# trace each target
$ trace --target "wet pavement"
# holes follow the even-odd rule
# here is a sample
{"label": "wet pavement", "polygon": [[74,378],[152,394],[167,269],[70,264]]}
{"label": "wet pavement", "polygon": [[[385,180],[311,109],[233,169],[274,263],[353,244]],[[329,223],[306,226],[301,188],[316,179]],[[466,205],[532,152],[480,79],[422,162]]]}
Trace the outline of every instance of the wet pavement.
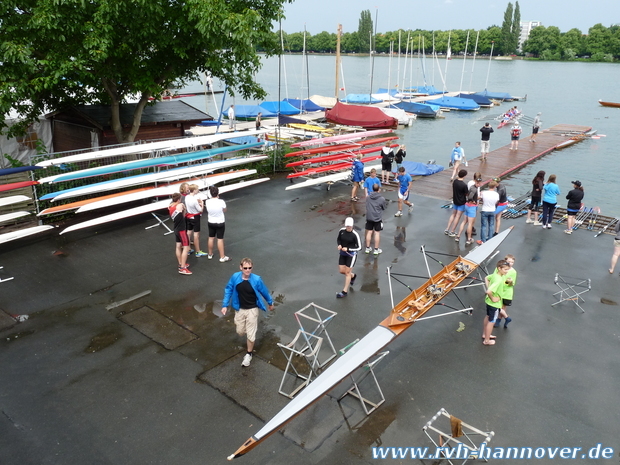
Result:
{"label": "wet pavement", "polygon": [[[390,311],[390,298],[386,267],[399,274],[427,275],[421,245],[430,251],[466,254],[469,248],[442,234],[450,213],[439,200],[414,196],[415,212],[396,219],[395,191],[385,193],[390,198],[379,256],[361,254],[355,268],[359,276],[346,299],[334,298],[344,282],[337,270],[336,234],[347,215],[354,216],[357,228],[363,228],[364,202],[350,203],[350,187],[341,184],[286,191],[287,180],[277,179],[225,195],[227,210],[226,253],[234,259],[229,263],[190,257],[192,277],[177,274],[173,237],[160,228],[144,229],[155,221],[147,215],[61,236],[53,234],[0,246],[0,279],[14,275],[15,279],[0,284],[0,464],[216,464],[221,463],[287,402],[277,391],[286,361],[276,344],[290,342],[299,327],[293,314],[311,302],[338,313],[328,330],[336,348],[341,348],[373,329]],[[490,446],[535,447],[573,446],[588,449],[600,443],[620,453],[620,414],[616,408],[620,365],[617,354],[620,341],[620,277],[607,273],[613,237],[580,229],[570,236],[563,234],[561,224],[548,231],[528,225],[522,219],[502,221],[502,227],[517,225],[499,251],[515,255],[518,278],[510,327],[496,329],[497,345],[485,348],[480,340],[484,309],[481,288],[459,291],[462,302],[475,308],[473,316],[453,315],[417,323],[388,347],[390,354],[375,368],[386,402],[367,418],[357,400],[348,396],[339,404],[329,396],[236,462],[258,464],[373,463],[372,446],[433,446],[421,429],[441,407],[471,425],[496,432]],[[243,256],[249,256],[278,303],[273,313],[261,316],[254,361],[247,370],[239,366],[245,340],[236,336],[231,314],[218,315],[225,284]],[[592,279],[592,290],[585,294],[584,313],[570,301],[554,306],[554,275]],[[409,293],[405,286],[392,282],[395,302]],[[421,279],[399,278],[414,289]],[[18,323],[6,315],[28,315],[29,319]],[[449,296],[443,303],[458,306],[458,299]],[[431,273],[440,267],[430,260]],[[436,256],[446,264],[451,257]]]}

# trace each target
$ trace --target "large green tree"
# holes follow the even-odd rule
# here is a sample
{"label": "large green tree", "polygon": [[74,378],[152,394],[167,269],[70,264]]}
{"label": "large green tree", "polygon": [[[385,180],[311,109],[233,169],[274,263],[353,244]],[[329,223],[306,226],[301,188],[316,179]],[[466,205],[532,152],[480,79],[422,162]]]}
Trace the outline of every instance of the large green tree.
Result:
{"label": "large green tree", "polygon": [[[81,104],[105,104],[111,107],[112,127],[119,142],[132,141],[139,128],[142,112],[151,97],[157,97],[175,82],[182,83],[199,78],[200,73],[208,72],[245,97],[263,98],[265,92],[252,78],[261,65],[257,47],[270,55],[278,52],[280,45],[271,31],[273,22],[282,15],[283,4],[292,0],[4,0],[0,6],[0,110],[5,117],[11,109],[17,110],[23,124],[11,127],[11,135],[22,129],[44,112]],[[128,99],[138,99],[131,127],[124,129],[119,119],[119,108]],[[5,127],[3,117],[0,128]]]}
{"label": "large green tree", "polygon": [[361,13],[359,22],[358,27],[358,52],[363,53],[369,53],[371,49],[372,45],[371,40],[371,36],[373,33],[373,23],[370,10],[363,10]]}
{"label": "large green tree", "polygon": [[510,53],[515,53],[518,49],[519,45],[519,41],[521,29],[521,18],[519,2],[516,0],[515,4],[513,16],[511,34]]}
{"label": "large green tree", "polygon": [[497,52],[500,54],[508,54],[512,53],[511,51],[512,37],[513,13],[513,4],[509,2],[506,9],[504,14],[504,18],[501,29],[501,36],[499,44],[497,44]]}

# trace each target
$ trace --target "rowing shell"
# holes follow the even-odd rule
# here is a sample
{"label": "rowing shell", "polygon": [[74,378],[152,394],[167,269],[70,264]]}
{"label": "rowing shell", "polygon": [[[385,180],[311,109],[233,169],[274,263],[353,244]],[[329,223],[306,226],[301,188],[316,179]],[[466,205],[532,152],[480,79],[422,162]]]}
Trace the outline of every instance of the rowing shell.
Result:
{"label": "rowing shell", "polygon": [[31,171],[36,170],[42,168],[38,166],[24,166],[22,167],[10,168],[4,169],[0,169],[0,176],[8,175],[27,171]]}
{"label": "rowing shell", "polygon": [[383,144],[392,140],[398,139],[398,136],[389,136],[391,137],[386,137],[359,141],[346,144],[329,145],[320,147],[292,152],[285,155],[287,157],[307,156],[330,152],[349,150],[358,148],[364,146],[378,144]]}
{"label": "rowing shell", "polygon": [[151,158],[115,164],[75,171],[69,173],[50,176],[39,179],[39,183],[54,183],[110,174],[140,169],[162,166],[175,165],[208,159],[218,155],[222,155],[239,151],[258,147],[263,145],[263,143],[255,143],[251,144],[221,147],[214,149],[204,150],[182,154]]}
{"label": "rowing shell", "polygon": [[37,181],[21,181],[23,182],[19,182],[4,184],[0,185],[0,192],[8,191],[25,187],[34,186],[32,185],[37,185],[40,183]]}
{"label": "rowing shell", "polygon": [[[352,162],[346,161],[348,162],[344,162],[322,166],[309,168],[303,171],[291,173],[286,178],[293,178],[303,176],[307,176],[317,174],[328,171],[334,171],[346,169],[351,167]],[[372,155],[365,157],[359,160],[363,163],[371,162],[381,158],[381,154],[376,155]],[[374,151],[381,150],[381,147],[377,147]]]}
{"label": "rowing shell", "polygon": [[[118,205],[129,202],[154,197],[168,196],[178,191],[179,187],[182,182],[130,194],[118,196],[111,198],[98,201],[87,204],[79,208],[76,213],[80,213],[97,209]],[[239,170],[228,173],[220,173],[208,176],[201,179],[193,180],[192,183],[197,185],[200,190],[205,189],[212,185],[246,176],[256,174],[257,170]]]}
{"label": "rowing shell", "polygon": [[[371,147],[361,150],[354,146],[354,151],[347,151],[334,154],[317,157],[315,157],[286,164],[285,167],[295,167],[340,160],[344,159],[353,158],[360,154],[364,155],[382,150],[383,146],[375,147]],[[393,144],[389,147],[397,147],[399,144]]]}
{"label": "rowing shell", "polygon": [[[302,182],[295,184],[290,185],[285,188],[285,190],[290,190],[317,185],[325,183],[332,183],[345,180],[350,179],[351,175],[351,169],[341,172],[306,180]],[[378,169],[382,168],[380,164],[374,165],[364,165],[364,173],[370,172],[371,169]]]}
{"label": "rowing shell", "polygon": [[53,228],[53,226],[47,225],[42,225],[44,226],[39,226],[28,228],[21,230],[11,232],[0,235],[0,244],[8,242],[39,233]]}
{"label": "rowing shell", "polygon": [[32,213],[25,211],[19,211],[17,212],[13,212],[6,214],[0,215],[0,223],[8,222],[9,221],[22,217],[30,215]]}
{"label": "rowing shell", "polygon": [[325,370],[296,397],[267,423],[264,427],[251,437],[233,454],[229,456],[229,461],[248,452],[314,403],[362,365],[370,358],[399,336],[457,286],[482,263],[486,260],[505,239],[513,228],[511,227],[470,252],[465,258],[459,257],[440,271],[393,308],[389,316],[348,351]]}
{"label": "rowing shell", "polygon": [[165,182],[188,178],[194,176],[198,176],[218,170],[235,166],[264,160],[269,157],[262,155],[260,156],[240,157],[219,161],[206,163],[199,165],[162,171],[157,173],[153,173],[131,176],[123,178],[91,184],[59,191],[44,195],[39,199],[44,200],[54,199],[53,201],[79,196],[119,189],[126,187],[157,182]]}
{"label": "rowing shell", "polygon": [[0,207],[5,206],[6,206],[30,200],[31,199],[27,196],[23,195],[14,195],[16,196],[11,196],[3,198],[0,199]]}
{"label": "rowing shell", "polygon": [[291,148],[304,147],[335,142],[339,142],[348,141],[392,133],[393,129],[380,129],[378,130],[366,131],[327,137],[323,138],[317,138],[292,144],[291,143]]}
{"label": "rowing shell", "polygon": [[[170,199],[166,199],[160,201],[108,215],[80,223],[69,227],[60,232],[61,235],[72,231],[103,224],[122,219],[127,218],[141,214],[154,212],[159,210],[166,209],[170,204]],[[223,187],[218,190],[220,194],[267,181],[271,178],[260,178],[260,179],[245,181]]]}
{"label": "rowing shell", "polygon": [[267,130],[266,129],[248,131],[218,134],[163,141],[145,144],[139,144],[135,145],[102,150],[57,158],[40,162],[35,166],[44,167],[55,166],[68,163],[73,163],[127,155],[160,151],[167,150],[177,150],[185,148],[212,144],[222,140],[243,136],[264,134]]}

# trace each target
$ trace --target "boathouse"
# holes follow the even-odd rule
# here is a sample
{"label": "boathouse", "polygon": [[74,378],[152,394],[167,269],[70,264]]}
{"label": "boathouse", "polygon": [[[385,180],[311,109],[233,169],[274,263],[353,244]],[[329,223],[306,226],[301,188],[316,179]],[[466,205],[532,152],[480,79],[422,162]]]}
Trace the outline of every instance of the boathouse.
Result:
{"label": "boathouse", "polygon": [[[71,107],[65,110],[50,113],[45,117],[52,122],[52,136],[54,152],[61,152],[114,145],[119,144],[110,125],[111,115],[111,110],[109,106],[101,105],[84,105]],[[205,120],[212,120],[213,117],[180,100],[159,102],[145,107],[142,116],[140,128],[134,140],[150,140],[175,138],[184,136],[187,130]],[[136,103],[123,104],[120,110],[123,127],[130,127]]]}

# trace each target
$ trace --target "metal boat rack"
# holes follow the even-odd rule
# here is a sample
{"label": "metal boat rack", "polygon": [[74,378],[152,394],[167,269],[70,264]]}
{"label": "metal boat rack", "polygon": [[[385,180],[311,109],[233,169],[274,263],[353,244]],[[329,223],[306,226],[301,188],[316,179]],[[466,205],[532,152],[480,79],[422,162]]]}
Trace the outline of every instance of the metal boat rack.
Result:
{"label": "metal boat rack", "polygon": [[145,227],[145,230],[151,229],[161,225],[162,226],[168,231],[164,233],[164,235],[168,235],[173,233],[174,231],[169,228],[165,223],[169,218],[162,215],[159,215],[155,213],[151,212],[152,216],[156,219],[157,222],[151,226]]}
{"label": "metal boat rack", "polygon": [[552,295],[557,298],[557,302],[553,303],[552,307],[566,301],[572,301],[584,313],[586,312],[579,303],[580,300],[585,303],[585,301],[581,296],[591,290],[591,279],[587,279],[563,277],[556,273],[554,278],[554,282],[561,290]]}
{"label": "metal boat rack", "polygon": [[[3,278],[5,279],[0,278],[0,283],[12,280],[14,279],[14,277],[11,277],[7,278]],[[0,266],[0,269],[2,269],[5,267]]]}

